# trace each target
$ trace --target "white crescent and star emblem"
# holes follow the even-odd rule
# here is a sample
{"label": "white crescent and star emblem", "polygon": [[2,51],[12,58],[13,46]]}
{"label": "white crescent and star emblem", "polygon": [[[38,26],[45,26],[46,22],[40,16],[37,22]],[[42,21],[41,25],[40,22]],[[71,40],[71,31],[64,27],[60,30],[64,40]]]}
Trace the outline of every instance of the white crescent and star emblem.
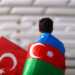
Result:
{"label": "white crescent and star emblem", "polygon": [[37,45],[46,46],[44,44],[40,43],[35,43],[37,44],[33,44],[30,49],[30,56],[36,58],[40,58],[42,57],[38,57],[33,54],[33,48],[37,46]]}
{"label": "white crescent and star emblem", "polygon": [[[0,62],[3,58],[8,57],[9,57],[13,60],[14,64],[13,66],[9,71],[13,70],[16,66],[17,64],[17,60],[15,56],[11,53],[7,53],[3,54],[0,58]],[[0,74],[4,73],[5,72],[4,69],[0,69]]]}
{"label": "white crescent and star emblem", "polygon": [[[35,56],[33,53],[33,48],[37,46],[38,45],[44,46],[45,48],[45,45],[41,43],[35,43],[37,44],[33,44],[30,49],[30,56],[34,58],[40,58],[42,57]],[[51,56],[51,59],[54,55],[54,53],[53,52],[49,50],[48,52],[47,50],[47,55],[50,59]]]}

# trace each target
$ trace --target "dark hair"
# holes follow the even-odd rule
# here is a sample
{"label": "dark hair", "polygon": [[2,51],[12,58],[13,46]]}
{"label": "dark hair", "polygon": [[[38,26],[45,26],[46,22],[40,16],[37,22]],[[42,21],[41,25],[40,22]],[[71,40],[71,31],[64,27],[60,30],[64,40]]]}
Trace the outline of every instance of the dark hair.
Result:
{"label": "dark hair", "polygon": [[44,33],[47,32],[48,33],[52,32],[53,28],[53,21],[49,18],[42,18],[39,22],[39,30]]}

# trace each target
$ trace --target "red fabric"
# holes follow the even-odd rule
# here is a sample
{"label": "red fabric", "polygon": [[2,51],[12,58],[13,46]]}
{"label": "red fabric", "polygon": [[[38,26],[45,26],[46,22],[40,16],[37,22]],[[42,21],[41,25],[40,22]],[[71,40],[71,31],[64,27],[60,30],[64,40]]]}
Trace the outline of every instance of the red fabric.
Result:
{"label": "red fabric", "polygon": [[[23,69],[24,68],[25,60],[26,60],[26,51],[25,50],[17,46],[17,45],[16,45],[11,42],[10,41],[2,37],[2,38],[0,38],[0,75],[22,75]],[[17,61],[16,66],[13,69],[12,68],[14,65],[15,62],[14,62],[15,60],[13,60],[13,57],[15,57],[16,60]],[[3,69],[4,72],[1,74],[1,71]],[[12,56],[12,57],[9,57]],[[11,70],[12,69],[12,70]]]}
{"label": "red fabric", "polygon": [[[32,46],[36,44],[38,44],[38,42],[35,42],[30,44],[27,56],[27,59],[30,58],[38,59],[44,61],[53,65],[64,71],[65,71],[65,67],[66,69],[65,64],[65,59],[61,52],[56,48],[52,46],[45,44],[41,43],[40,45],[37,45],[33,48],[32,53],[34,55],[33,57],[30,52]],[[49,54],[51,55],[49,58],[48,52],[53,53],[53,55]],[[36,58],[34,56],[36,56],[40,58]],[[41,45],[42,44],[44,45]],[[51,56],[52,56],[52,57],[51,58]]]}

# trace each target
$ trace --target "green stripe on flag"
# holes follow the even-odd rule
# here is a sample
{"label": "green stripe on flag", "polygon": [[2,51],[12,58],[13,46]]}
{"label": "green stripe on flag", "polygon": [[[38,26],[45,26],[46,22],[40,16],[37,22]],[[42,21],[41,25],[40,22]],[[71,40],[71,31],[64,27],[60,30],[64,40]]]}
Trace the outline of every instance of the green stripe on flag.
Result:
{"label": "green stripe on flag", "polygon": [[28,60],[27,58],[24,68],[23,75],[66,75],[63,73],[65,72],[60,69],[50,64],[40,60],[36,59],[29,58]]}

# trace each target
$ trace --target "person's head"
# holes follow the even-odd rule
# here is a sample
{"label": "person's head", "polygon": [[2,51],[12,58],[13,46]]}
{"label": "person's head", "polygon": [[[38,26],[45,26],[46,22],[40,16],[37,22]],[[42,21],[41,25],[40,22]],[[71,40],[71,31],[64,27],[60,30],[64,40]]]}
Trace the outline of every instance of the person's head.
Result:
{"label": "person's head", "polygon": [[39,25],[39,31],[42,33],[52,33],[53,29],[53,21],[49,18],[42,18],[41,20],[40,18]]}

